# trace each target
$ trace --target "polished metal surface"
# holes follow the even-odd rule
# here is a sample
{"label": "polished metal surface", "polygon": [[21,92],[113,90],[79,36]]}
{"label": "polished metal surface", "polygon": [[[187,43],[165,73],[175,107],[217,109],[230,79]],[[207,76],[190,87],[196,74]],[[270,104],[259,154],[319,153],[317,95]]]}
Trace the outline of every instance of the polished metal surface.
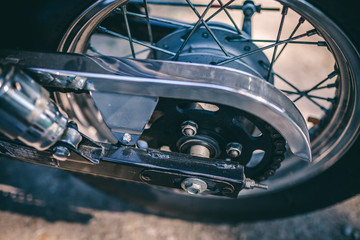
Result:
{"label": "polished metal surface", "polygon": [[[181,190],[181,184],[186,179],[200,179],[192,182],[194,186],[187,185],[189,191],[197,189],[200,192],[205,190],[207,185],[210,185],[205,194],[235,198],[244,186],[244,170],[243,166],[236,162],[227,162],[217,159],[193,157],[188,155],[171,152],[163,152],[158,150],[150,149],[146,151],[132,147],[124,146],[111,146],[106,144],[101,146],[95,146],[90,142],[80,144],[80,151],[71,150],[69,155],[68,148],[56,147],[57,152],[51,154],[51,151],[38,151],[35,149],[7,139],[0,139],[0,148],[5,150],[0,151],[0,157],[3,158],[15,159],[23,161],[75,172],[140,183],[147,184]],[[101,158],[101,161],[97,162],[92,161],[86,156]]]}
{"label": "polished metal surface", "polygon": [[52,157],[59,161],[66,161],[71,154],[69,149],[67,147],[63,146],[56,146],[53,151]]}
{"label": "polished metal surface", "polygon": [[[341,79],[340,84],[341,93],[339,92],[340,100],[336,111],[329,123],[319,136],[312,140],[312,147],[313,163],[310,165],[301,164],[297,159],[287,158],[286,163],[278,172],[278,173],[270,179],[271,185],[270,191],[275,191],[301,182],[324,171],[340,159],[358,136],[360,117],[358,113],[360,109],[358,97],[360,93],[358,85],[359,85],[360,73],[359,54],[346,35],[335,23],[315,7],[303,0],[278,0],[281,4],[285,4],[298,13],[312,24],[324,38],[334,56],[340,70]],[[100,0],[81,15],[69,28],[68,34],[64,36],[58,50],[63,51],[80,53],[85,51],[85,47],[94,27],[100,23],[99,18],[105,18],[108,13],[117,6],[109,6],[123,3],[123,1],[102,1]],[[67,110],[72,115],[73,119],[79,119],[84,120],[84,129],[94,129],[90,126],[95,126],[97,131],[91,131],[95,137],[101,135],[110,138],[109,131],[98,116],[94,107],[90,96],[85,94],[81,96],[67,94],[57,98]],[[77,110],[79,105],[85,106],[94,114],[87,115],[83,112]],[[244,195],[251,194],[262,194],[263,192],[250,191],[241,193]],[[78,30],[82,28],[85,29],[80,32]],[[107,5],[102,9],[103,5]]]}
{"label": "polished metal surface", "polygon": [[190,147],[190,152],[188,153],[192,156],[196,156],[198,157],[209,158],[210,156],[210,151],[206,146],[200,145],[194,145]]}
{"label": "polished metal surface", "polygon": [[82,137],[80,133],[75,129],[71,127],[68,127],[65,131],[63,135],[59,141],[62,143],[65,143],[69,145],[75,149],[77,149],[79,145],[82,140]]}
{"label": "polished metal surface", "polygon": [[[250,113],[262,119],[277,130],[286,140],[290,150],[296,157],[304,160],[311,161],[311,152],[308,132],[306,124],[301,114],[290,100],[272,85],[262,79],[244,72],[224,67],[187,63],[152,60],[140,60],[109,57],[96,57],[84,56],[82,70],[86,69],[90,72],[82,72],[68,71],[64,68],[48,69],[45,61],[32,62],[31,70],[55,76],[59,74],[66,74],[79,76],[88,79],[84,89],[96,92],[116,93],[121,94],[184,99],[227,105]],[[76,65],[70,66],[59,61],[58,67],[65,66],[71,69],[77,69]],[[101,72],[108,72],[108,74],[96,73],[96,63]],[[67,56],[70,64],[71,56]],[[89,66],[85,69],[87,60]],[[75,56],[78,60],[81,56]],[[53,63],[51,67],[57,67]],[[46,59],[46,54],[43,54],[44,58]]]}
{"label": "polished metal surface", "polygon": [[67,122],[67,118],[65,114],[61,113],[54,101],[50,99],[48,91],[17,68],[13,66],[5,66],[0,77],[0,132],[11,139],[16,139],[20,140],[26,144],[40,150],[44,150],[50,147],[58,141],[66,128]]}
{"label": "polished metal surface", "polygon": [[186,178],[181,184],[181,186],[187,193],[197,195],[195,194],[199,194],[203,192],[207,189],[207,185],[206,182],[200,179],[196,178]]}
{"label": "polished metal surface", "polygon": [[[227,56],[223,54],[215,40],[209,35],[205,27],[199,27],[198,31],[194,32],[188,43],[183,49],[178,61],[196,63],[211,64],[222,61],[227,59]],[[268,65],[270,64],[267,58],[263,52],[261,52],[243,59],[232,62],[225,66],[235,69],[243,71],[256,76],[265,78],[268,72],[257,63],[262,62]],[[259,48],[255,44],[249,41],[245,41],[250,38],[245,32],[240,35],[242,41],[224,41],[223,44],[230,56],[235,56],[247,53],[248,52]],[[181,44],[183,43],[183,36],[187,36],[188,29],[181,29],[171,33],[157,42],[157,46],[165,49],[171,52],[176,52]],[[211,28],[214,35],[219,39],[231,39],[239,36],[239,35],[234,28],[224,24],[218,23],[210,23],[209,25]],[[164,60],[171,60],[173,56],[160,51],[155,51],[155,59]]]}
{"label": "polished metal surface", "polygon": [[[134,145],[141,135],[153,112],[158,102],[158,97],[152,97],[128,95],[111,93],[96,92],[92,92],[91,97],[92,95],[97,108],[101,113],[101,115],[109,128],[117,139],[124,144],[129,144]],[[124,133],[130,134],[134,137],[129,141],[123,141]]]}
{"label": "polished metal surface", "polygon": [[[117,143],[118,139],[113,134],[104,121],[92,98],[89,94],[69,94],[58,93],[54,95],[57,103],[67,112],[69,119],[76,122],[81,132],[86,132],[88,136],[97,141],[113,143]],[[65,52],[74,52],[81,53],[85,47],[89,37],[100,22],[116,8],[121,4],[126,2],[126,0],[97,0],[96,2],[87,8],[84,12],[80,14],[78,18],[70,25],[58,47],[58,51]],[[89,111],[82,111],[79,109],[86,109]]]}

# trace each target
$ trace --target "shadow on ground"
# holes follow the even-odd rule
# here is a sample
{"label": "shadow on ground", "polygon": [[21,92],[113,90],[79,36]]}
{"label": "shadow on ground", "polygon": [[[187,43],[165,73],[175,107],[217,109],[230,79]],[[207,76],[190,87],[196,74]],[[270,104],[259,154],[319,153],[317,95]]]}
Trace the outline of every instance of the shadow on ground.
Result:
{"label": "shadow on ground", "polygon": [[28,216],[41,217],[50,222],[59,221],[86,223],[92,218],[91,214],[81,212],[79,209],[89,208],[97,210],[104,210],[114,212],[120,212],[128,210],[137,210],[125,203],[115,200],[83,183],[75,177],[69,172],[42,166],[33,165],[28,163],[12,160],[0,159],[0,210],[13,212]]}
{"label": "shadow on ground", "polygon": [[315,239],[319,240],[324,239],[360,240],[360,195],[344,202],[323,210],[316,211],[312,213],[287,218],[247,223],[219,224],[200,222],[193,222],[147,214],[143,214],[140,210],[126,203],[114,199],[85,184],[68,172],[46,167],[34,165],[18,161],[1,159],[0,164],[0,223],[1,239],[97,239],[101,240],[120,239],[145,239],[149,240],[170,239],[185,239],[250,240]]}

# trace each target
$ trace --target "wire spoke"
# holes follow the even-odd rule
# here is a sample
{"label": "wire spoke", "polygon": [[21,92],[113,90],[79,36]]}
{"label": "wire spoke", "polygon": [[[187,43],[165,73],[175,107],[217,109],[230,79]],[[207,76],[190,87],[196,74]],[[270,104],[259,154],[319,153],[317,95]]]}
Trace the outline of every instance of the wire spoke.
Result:
{"label": "wire spoke", "polygon": [[[147,48],[136,52],[135,54],[138,55],[145,52],[150,51],[150,48]],[[122,57],[127,58],[128,58],[132,56],[132,54],[129,54]]]}
{"label": "wire spoke", "polygon": [[[132,41],[137,44],[147,47],[150,49],[152,49],[168,54],[175,57],[176,53],[160,48],[153,45],[152,45],[136,40],[137,39],[133,39]],[[107,28],[100,26],[99,25],[98,30],[99,32],[103,33],[119,38],[124,39],[129,41],[129,38],[120,34],[107,29]]]}
{"label": "wire spoke", "polygon": [[327,109],[323,106],[321,105],[312,98],[316,98],[320,99],[322,97],[317,96],[309,95],[305,93],[302,93],[301,96],[294,100],[293,101],[294,103],[301,99],[303,96],[304,98],[304,96],[314,104],[320,108],[322,110],[326,112],[327,112]]}
{"label": "wire spoke", "polygon": [[136,58],[135,50],[134,49],[133,42],[130,29],[127,16],[126,11],[127,13],[126,5],[122,5],[124,6],[121,6],[122,11],[124,18],[124,19],[126,26],[128,37],[129,42],[131,51],[133,58]]}
{"label": "wire spoke", "polygon": [[[241,34],[241,32],[239,28],[238,29],[237,25],[230,14],[226,8],[225,6],[224,11],[229,19],[232,23],[234,27],[239,34]],[[218,1],[220,5],[222,9],[224,5],[223,4],[221,0],[218,0]],[[230,1],[228,2],[229,4],[233,2],[234,1]],[[208,21],[207,19],[206,22]]]}
{"label": "wire spoke", "polygon": [[[236,0],[231,0],[229,1],[224,5],[221,6],[220,9],[219,9],[215,12],[209,17],[204,21],[207,22],[209,21],[223,10],[224,10],[230,6],[230,4],[234,2]],[[195,4],[194,6],[196,6]]]}
{"label": "wire spoke", "polygon": [[339,73],[336,70],[331,73],[324,79],[310,89],[309,89],[305,91],[303,91],[303,94],[293,101],[295,102],[299,100],[303,97],[305,96],[306,98],[308,95],[308,94],[316,89],[321,85],[327,81],[331,79],[337,75]]}
{"label": "wire spoke", "polygon": [[[193,27],[193,25],[181,22],[168,19],[161,18],[152,16],[149,16],[149,20],[171,24],[177,26],[189,28]],[[146,15],[132,12],[127,12],[128,15],[137,17],[142,18],[146,18]],[[117,10],[121,12],[121,10],[119,9]]]}
{"label": "wire spoke", "polygon": [[[311,101],[311,102],[317,106],[326,113],[329,111],[323,106],[317,102],[315,101],[311,98],[307,96],[307,99]],[[294,100],[293,102],[295,102]]]}
{"label": "wire spoke", "polygon": [[[204,17],[211,7],[212,3],[213,5],[214,0],[211,0],[206,9],[205,9],[203,13],[199,18],[199,19],[193,27],[192,29],[185,40],[184,41],[182,45],[181,45],[179,49],[176,53],[175,58],[174,56],[173,60],[177,61],[179,57],[179,56],[184,48],[186,44],[187,44],[191,37],[193,35],[200,25],[201,24]],[[186,0],[191,8],[194,10],[195,7],[194,7],[190,1],[191,0]]]}
{"label": "wire spoke", "polygon": [[280,75],[274,72],[272,73],[285,83],[291,87],[296,91],[296,93],[301,95],[302,93],[302,91],[300,90],[295,86],[287,80]]}
{"label": "wire spoke", "polygon": [[152,46],[153,44],[154,46],[153,36],[150,22],[149,15],[147,0],[143,0],[145,11],[146,19],[147,23],[147,27],[149,36],[149,40]]}
{"label": "wire spoke", "polygon": [[319,96],[311,95],[308,94],[307,96],[311,98],[319,99],[322,100],[326,101],[331,102],[333,103],[335,100],[335,98],[327,98]]}
{"label": "wire spoke", "polygon": [[[307,94],[308,97],[317,99],[324,100],[330,102],[332,102],[332,104],[335,100],[335,98],[327,98],[319,96],[318,96]],[[302,95],[302,93],[286,90],[280,90],[283,92],[290,95]]]}
{"label": "wire spoke", "polygon": [[331,84],[325,85],[327,86],[318,87],[312,90],[313,91],[325,89],[338,87],[337,86],[337,84],[335,83],[333,83]]}
{"label": "wire spoke", "polygon": [[295,37],[280,41],[276,43],[260,48],[257,49],[244,54],[239,55],[216,63],[215,65],[223,65],[229,63],[256,53],[281,45],[286,43],[292,41],[305,37],[308,37],[318,33],[317,32],[314,28],[313,30],[307,31],[306,33],[295,36]]}
{"label": "wire spoke", "polygon": [[[300,90],[295,86],[283,77],[275,72],[273,71],[272,73],[285,83],[295,90],[297,94],[301,94],[303,92]],[[264,62],[260,62],[260,65],[266,70],[270,69],[269,68],[269,66],[267,66]],[[287,90],[283,90],[281,91],[285,91]]]}
{"label": "wire spoke", "polygon": [[281,89],[281,91],[287,94],[296,95],[294,94],[299,95],[302,94],[300,92],[296,92],[287,90]]}
{"label": "wire spoke", "polygon": [[[276,42],[277,44],[280,40],[281,35],[285,19],[285,15],[286,16],[288,11],[288,7],[284,6],[282,12],[282,16],[278,32],[276,40]],[[267,80],[271,79],[270,78],[273,66],[277,51],[278,46],[275,46],[273,51],[272,60],[271,59],[270,65],[268,71]]]}
{"label": "wire spoke", "polygon": [[[210,34],[222,51],[226,56],[230,56],[231,55],[227,52],[222,44],[217,38],[206,22],[206,21],[203,20],[204,15],[205,14],[201,15],[199,13],[193,5],[191,1],[190,0],[186,0],[189,4],[189,5],[197,16],[199,17],[199,19],[204,26]],[[217,12],[222,9],[224,9],[224,6],[217,11],[215,12]],[[212,3],[214,1],[211,1],[211,5]],[[233,1],[235,0],[231,0],[230,2]]]}
{"label": "wire spoke", "polygon": [[[148,4],[157,5],[163,5],[174,6],[183,7],[187,7],[189,6],[185,3],[181,2],[174,2],[156,1],[148,1]],[[258,12],[263,11],[277,11],[281,10],[279,8],[261,7],[261,5],[257,5],[256,8],[256,9]],[[233,6],[228,6],[227,9],[234,10],[241,10],[243,6],[244,5],[231,5]],[[195,7],[207,7],[207,5],[205,4],[194,4]],[[142,0],[132,0],[129,2],[134,3],[142,3]],[[210,7],[215,8],[221,8],[221,6],[219,5],[213,5]]]}
{"label": "wire spoke", "polygon": [[88,51],[89,50],[99,55],[104,56],[105,56],[105,55],[98,51],[94,46],[90,44],[88,47]]}
{"label": "wire spoke", "polygon": [[[274,43],[277,41],[275,40],[257,39],[248,39],[241,37],[230,37],[226,39],[231,42],[259,42],[270,43]],[[315,42],[309,41],[290,41],[285,44],[298,44],[311,45],[315,45],[321,47],[327,46],[327,45],[325,41],[319,41]]]}
{"label": "wire spoke", "polygon": [[[292,32],[289,37],[290,38],[292,38],[294,36],[298,29],[301,25],[302,24],[305,22],[305,19],[302,17],[301,16],[297,24]],[[284,50],[288,43],[286,43],[282,48],[279,53],[274,60],[274,64],[277,61],[281,54]]]}

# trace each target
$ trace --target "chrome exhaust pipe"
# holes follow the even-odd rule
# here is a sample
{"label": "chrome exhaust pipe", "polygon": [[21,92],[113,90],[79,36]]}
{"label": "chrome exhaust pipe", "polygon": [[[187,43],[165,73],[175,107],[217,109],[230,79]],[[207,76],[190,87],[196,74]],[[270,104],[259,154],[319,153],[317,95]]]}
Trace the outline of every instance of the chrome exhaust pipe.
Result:
{"label": "chrome exhaust pipe", "polygon": [[0,132],[12,140],[17,139],[38,150],[43,150],[47,149],[56,143],[61,137],[67,127],[68,120],[66,114],[61,112],[53,100],[51,99],[48,91],[18,68],[12,65],[0,66]]}

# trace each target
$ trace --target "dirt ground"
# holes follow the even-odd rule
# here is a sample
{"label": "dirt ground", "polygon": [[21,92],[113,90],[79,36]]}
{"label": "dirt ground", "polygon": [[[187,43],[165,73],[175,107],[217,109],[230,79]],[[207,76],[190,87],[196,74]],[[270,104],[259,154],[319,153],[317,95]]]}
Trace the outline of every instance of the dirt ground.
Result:
{"label": "dirt ground", "polygon": [[288,218],[248,223],[227,223],[217,224],[211,223],[191,222],[178,219],[156,216],[142,212],[135,207],[107,196],[83,183],[67,172],[40,166],[36,166],[21,162],[6,160],[0,160],[0,240],[27,239],[31,240],[74,239],[99,239],[103,240],[120,239],[148,239],[167,239],[171,240],[182,239],[277,239],[340,239],[349,240],[360,239],[360,195],[334,206],[308,214],[301,215]]}

